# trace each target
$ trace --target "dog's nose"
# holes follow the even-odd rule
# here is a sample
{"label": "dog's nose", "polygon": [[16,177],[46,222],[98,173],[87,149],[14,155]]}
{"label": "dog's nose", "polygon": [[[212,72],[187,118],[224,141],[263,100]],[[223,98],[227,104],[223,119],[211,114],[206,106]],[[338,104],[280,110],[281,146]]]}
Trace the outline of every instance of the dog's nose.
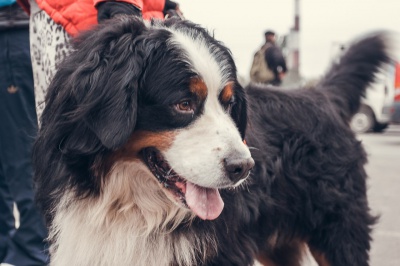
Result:
{"label": "dog's nose", "polygon": [[248,175],[249,171],[253,168],[255,164],[253,159],[250,157],[251,158],[243,159],[226,159],[224,160],[225,164],[225,168],[228,174],[229,179],[233,181],[235,183],[244,178]]}

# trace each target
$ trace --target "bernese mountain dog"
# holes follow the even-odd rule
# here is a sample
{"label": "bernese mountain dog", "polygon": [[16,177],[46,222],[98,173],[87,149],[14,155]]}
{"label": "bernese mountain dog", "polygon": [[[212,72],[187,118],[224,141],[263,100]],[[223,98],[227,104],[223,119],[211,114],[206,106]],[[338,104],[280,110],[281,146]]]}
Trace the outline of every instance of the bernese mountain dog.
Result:
{"label": "bernese mountain dog", "polygon": [[349,121],[360,105],[360,99],[382,64],[389,62],[387,33],[378,32],[357,40],[314,87],[289,90],[257,84],[242,88],[238,81],[235,64],[230,51],[203,28],[191,22],[174,20],[144,22],[138,18],[126,16],[111,20],[79,36],[74,42],[75,49],[60,66],[48,90],[39,133],[34,146],[35,183],[37,190],[37,200],[45,215],[49,229],[51,266],[210,265],[252,265],[257,261],[265,265],[284,266],[300,266],[304,248],[308,248],[320,266],[368,266],[371,227],[377,219],[370,212],[366,195],[366,154],[361,143],[349,128]]}

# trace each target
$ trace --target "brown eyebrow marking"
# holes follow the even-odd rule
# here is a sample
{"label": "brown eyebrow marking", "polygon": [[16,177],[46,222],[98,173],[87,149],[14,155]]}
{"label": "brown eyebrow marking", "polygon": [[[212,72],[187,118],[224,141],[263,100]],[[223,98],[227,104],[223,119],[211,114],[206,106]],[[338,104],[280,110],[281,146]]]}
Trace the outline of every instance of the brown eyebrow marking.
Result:
{"label": "brown eyebrow marking", "polygon": [[190,84],[190,91],[198,96],[200,100],[205,100],[208,94],[208,90],[206,85],[202,79],[198,78],[192,78]]}
{"label": "brown eyebrow marking", "polygon": [[226,103],[230,101],[233,95],[233,82],[229,82],[223,89],[220,94],[220,100],[224,103]]}

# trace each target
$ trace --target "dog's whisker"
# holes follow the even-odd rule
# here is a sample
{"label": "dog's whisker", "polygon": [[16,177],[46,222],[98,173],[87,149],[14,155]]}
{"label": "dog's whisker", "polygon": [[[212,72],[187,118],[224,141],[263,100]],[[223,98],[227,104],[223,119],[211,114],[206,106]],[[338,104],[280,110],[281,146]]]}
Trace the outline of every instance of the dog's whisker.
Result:
{"label": "dog's whisker", "polygon": [[170,176],[170,175],[173,170],[171,167],[170,169],[167,173],[166,175],[169,176]]}

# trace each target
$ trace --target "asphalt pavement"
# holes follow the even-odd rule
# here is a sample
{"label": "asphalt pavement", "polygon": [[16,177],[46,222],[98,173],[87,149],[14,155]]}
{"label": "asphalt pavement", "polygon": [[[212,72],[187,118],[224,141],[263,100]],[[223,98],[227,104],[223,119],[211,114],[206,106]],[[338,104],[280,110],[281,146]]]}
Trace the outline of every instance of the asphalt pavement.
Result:
{"label": "asphalt pavement", "polygon": [[370,254],[370,266],[400,266],[400,125],[392,125],[383,133],[375,133],[361,134],[357,137],[362,141],[369,156],[369,161],[366,167],[366,170],[369,176],[368,182],[369,188],[368,193],[370,206],[373,214],[380,214],[380,219],[373,232],[373,237],[372,248]]}

